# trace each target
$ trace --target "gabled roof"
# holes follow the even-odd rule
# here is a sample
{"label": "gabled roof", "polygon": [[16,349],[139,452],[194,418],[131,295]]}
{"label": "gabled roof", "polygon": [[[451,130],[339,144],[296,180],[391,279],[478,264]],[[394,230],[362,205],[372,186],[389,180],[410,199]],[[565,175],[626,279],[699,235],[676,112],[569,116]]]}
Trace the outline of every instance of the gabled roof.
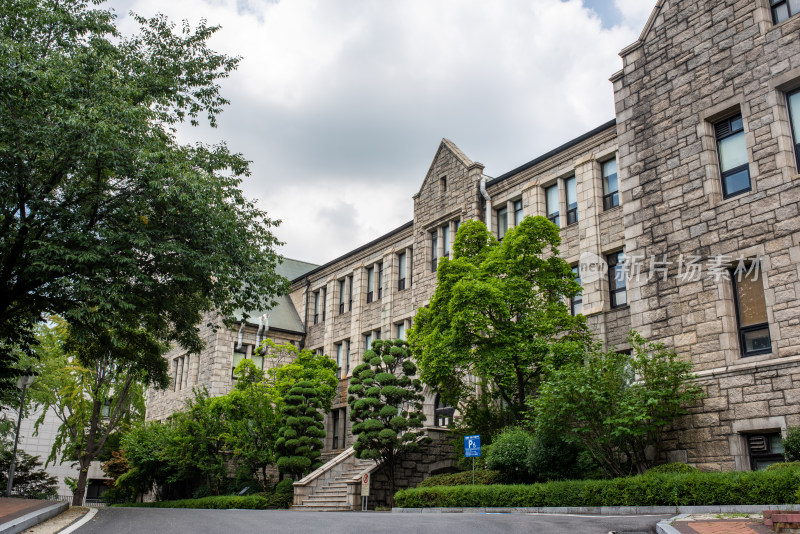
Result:
{"label": "gabled roof", "polygon": [[[247,322],[251,324],[257,324],[259,317],[264,314],[269,314],[269,328],[281,330],[300,334],[304,333],[304,325],[289,296],[287,294],[276,296],[276,305],[270,309],[247,311],[248,318]],[[278,274],[290,280],[300,277],[318,267],[314,264],[284,257],[282,262],[275,269]],[[233,315],[236,319],[243,317],[243,310],[235,310]]]}
{"label": "gabled roof", "polygon": [[419,196],[426,185],[433,172],[434,167],[443,150],[446,150],[452,153],[459,161],[463,165],[468,168],[474,164],[474,162],[464,154],[458,146],[447,138],[442,138],[442,139],[430,166],[425,178],[422,183],[418,191],[414,196],[415,197]]}
{"label": "gabled roof", "polygon": [[637,41],[626,47],[618,54],[623,57],[633,50],[643,45],[647,37],[654,25],[656,18],[663,8],[667,0],[658,0],[645,25]]}

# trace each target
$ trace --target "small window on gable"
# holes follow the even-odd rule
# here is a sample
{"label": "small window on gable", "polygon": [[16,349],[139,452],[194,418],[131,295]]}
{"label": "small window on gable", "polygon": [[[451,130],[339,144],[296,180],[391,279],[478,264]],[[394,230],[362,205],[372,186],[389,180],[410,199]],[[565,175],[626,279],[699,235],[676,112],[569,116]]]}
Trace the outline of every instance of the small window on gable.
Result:
{"label": "small window on gable", "polygon": [[440,178],[439,183],[440,188],[439,190],[441,195],[447,191],[447,178],[448,177],[444,176]]}
{"label": "small window on gable", "polygon": [[800,0],[770,0],[773,22],[777,24],[784,21],[800,12]]}

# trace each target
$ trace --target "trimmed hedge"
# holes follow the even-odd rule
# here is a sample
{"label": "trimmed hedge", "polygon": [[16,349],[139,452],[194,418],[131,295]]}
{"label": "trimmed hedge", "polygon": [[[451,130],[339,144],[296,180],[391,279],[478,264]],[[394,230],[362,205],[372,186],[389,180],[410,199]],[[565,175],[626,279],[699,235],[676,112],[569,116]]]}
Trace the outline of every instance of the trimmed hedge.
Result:
{"label": "trimmed hedge", "polygon": [[527,485],[483,485],[424,487],[399,491],[395,496],[395,506],[404,508],[463,507],[560,507],[742,505],[789,504],[799,502],[797,493],[800,486],[800,469],[788,469],[748,472],[676,473],[654,474],[607,480],[558,481]]}
{"label": "trimmed hedge", "polygon": [[698,468],[684,463],[676,462],[674,463],[667,463],[656,466],[646,471],[645,475],[650,475],[668,473],[692,473],[701,472]]}
{"label": "trimmed hedge", "polygon": [[291,500],[291,495],[287,501],[287,496],[283,494],[268,494],[262,493],[248,496],[216,496],[193,499],[189,499],[143,503],[135,503],[117,504],[112,506],[127,507],[168,508],[220,509],[258,509],[287,508]]}
{"label": "trimmed hedge", "polygon": [[[434,475],[420,482],[416,487],[453,486],[473,485],[473,474],[470,470],[469,472],[459,472],[455,473]],[[498,484],[503,482],[503,477],[499,471],[481,469],[474,472],[475,485],[485,485]]]}

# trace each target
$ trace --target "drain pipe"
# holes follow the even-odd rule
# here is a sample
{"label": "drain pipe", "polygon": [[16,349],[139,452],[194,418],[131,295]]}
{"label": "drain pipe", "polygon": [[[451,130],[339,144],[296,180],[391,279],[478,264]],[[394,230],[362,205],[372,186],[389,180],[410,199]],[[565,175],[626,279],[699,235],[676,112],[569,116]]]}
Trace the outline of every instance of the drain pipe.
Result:
{"label": "drain pipe", "polygon": [[488,193],[486,189],[487,176],[482,174],[480,181],[480,192],[486,204],[485,210],[485,223],[488,230],[491,235],[492,232],[492,211],[491,200]]}
{"label": "drain pipe", "polygon": [[265,313],[259,317],[259,326],[257,334],[257,338],[256,343],[257,347],[260,346],[262,339],[262,333],[264,337],[266,337],[266,333],[269,329],[269,314]]}
{"label": "drain pipe", "polygon": [[242,345],[243,330],[245,326],[246,322],[243,317],[242,320],[240,328],[238,332],[238,338],[236,348],[236,350],[240,350]]}

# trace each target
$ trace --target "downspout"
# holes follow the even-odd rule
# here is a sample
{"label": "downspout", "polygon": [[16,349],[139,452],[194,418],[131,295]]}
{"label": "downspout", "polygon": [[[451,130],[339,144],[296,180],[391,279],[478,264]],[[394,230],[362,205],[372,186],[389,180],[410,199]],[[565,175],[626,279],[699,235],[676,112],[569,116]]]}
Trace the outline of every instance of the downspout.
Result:
{"label": "downspout", "polygon": [[307,334],[308,326],[308,320],[309,298],[310,280],[306,276],[306,290],[305,288],[306,296],[305,303],[304,332],[302,338],[300,342],[300,347],[301,351],[305,346],[305,343]]}
{"label": "downspout", "polygon": [[261,341],[261,337],[263,330],[264,326],[263,322],[264,318],[264,315],[263,315],[259,317],[259,324],[256,337],[256,348],[260,347]]}
{"label": "downspout", "polygon": [[242,345],[243,330],[245,326],[246,322],[243,317],[242,320],[240,328],[238,332],[238,338],[236,348],[236,350],[240,350]]}
{"label": "downspout", "polygon": [[486,183],[487,179],[486,175],[482,175],[480,181],[480,192],[484,200],[486,205],[485,210],[485,223],[488,230],[491,235],[492,232],[492,211],[491,200],[488,193],[486,189]]}

